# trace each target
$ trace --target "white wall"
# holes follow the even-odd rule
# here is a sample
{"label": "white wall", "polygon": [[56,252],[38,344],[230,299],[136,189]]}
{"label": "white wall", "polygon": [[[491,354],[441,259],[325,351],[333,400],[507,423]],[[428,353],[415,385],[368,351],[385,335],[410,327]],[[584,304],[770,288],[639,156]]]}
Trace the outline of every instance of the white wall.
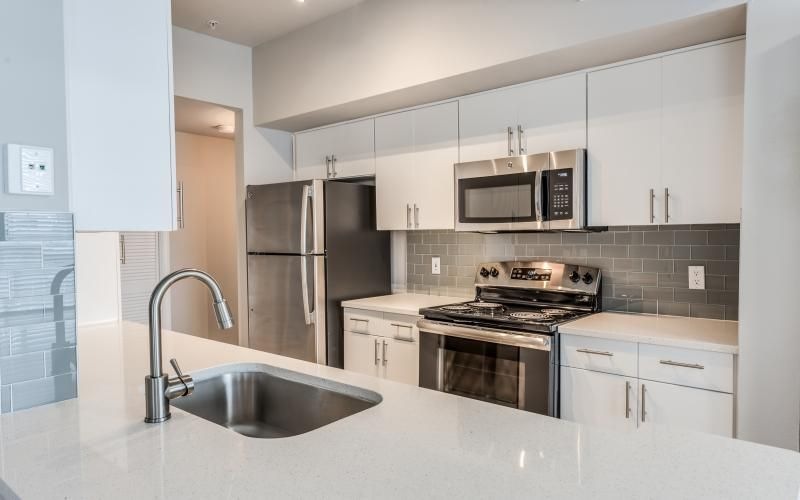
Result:
{"label": "white wall", "polygon": [[741,34],[744,27],[744,0],[613,0],[580,2],[573,0],[369,0],[352,8],[254,48],[254,88],[256,104],[255,123],[295,130],[520,82]]}
{"label": "white wall", "polygon": [[[174,269],[192,267],[204,269],[219,282],[233,311],[237,310],[239,301],[237,296],[236,211],[235,146],[233,140],[178,132],[176,138],[177,178],[184,186],[184,209],[185,225],[183,229],[166,234],[169,240],[169,268]],[[177,331],[218,340],[221,336],[237,338],[236,332],[227,331],[223,334],[216,324],[208,291],[204,285],[194,280],[186,280],[173,285],[174,293],[170,292],[171,328]]]}
{"label": "white wall", "polygon": [[118,321],[121,317],[119,251],[119,234],[115,232],[106,232],[102,233],[76,233],[75,238],[76,292],[77,322],[78,326],[113,321]]}
{"label": "white wall", "polygon": [[17,143],[50,147],[54,148],[55,192],[54,196],[31,196],[9,195],[5,193],[5,173],[0,181],[0,208],[7,210],[36,210],[67,211],[69,207],[68,167],[67,160],[65,75],[64,57],[62,3],[50,0],[3,0],[0,4],[0,109],[0,144]]}
{"label": "white wall", "polygon": [[800,110],[800,2],[781,0],[754,0],[748,4],[744,131],[744,151],[740,270],[740,345],[738,395],[738,434],[740,438],[797,450],[800,437],[800,317],[797,313],[798,294],[794,268],[800,257]]}
{"label": "white wall", "polygon": [[241,110],[243,123],[241,137],[245,184],[259,184],[292,179],[292,139],[290,134],[282,132],[253,126],[253,108],[252,49],[247,47],[200,34],[173,26],[174,95],[203,101]]}

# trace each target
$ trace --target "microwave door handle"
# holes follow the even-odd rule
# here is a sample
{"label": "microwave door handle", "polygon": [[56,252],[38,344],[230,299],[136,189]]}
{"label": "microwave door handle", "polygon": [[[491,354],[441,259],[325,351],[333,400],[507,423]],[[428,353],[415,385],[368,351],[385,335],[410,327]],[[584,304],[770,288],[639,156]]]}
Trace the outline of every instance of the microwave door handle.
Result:
{"label": "microwave door handle", "polygon": [[534,193],[535,215],[537,221],[542,222],[542,171],[535,171],[534,174]]}

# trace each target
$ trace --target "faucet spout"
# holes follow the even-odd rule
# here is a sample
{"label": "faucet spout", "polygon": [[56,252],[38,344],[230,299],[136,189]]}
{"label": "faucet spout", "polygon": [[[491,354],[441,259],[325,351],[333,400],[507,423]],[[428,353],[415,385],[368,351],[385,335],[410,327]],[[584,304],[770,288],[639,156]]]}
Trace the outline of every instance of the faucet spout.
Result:
{"label": "faucet spout", "polygon": [[[206,285],[211,293],[213,301],[213,306],[218,324],[221,329],[228,329],[234,326],[233,317],[218,283],[206,272],[196,269],[183,269],[174,272],[164,277],[153,290],[149,304],[149,334],[150,374],[145,379],[146,414],[145,422],[152,423],[162,422],[170,418],[169,400],[187,395],[192,391],[194,386],[190,376],[179,373],[177,378],[169,379],[163,372],[162,362],[161,327],[161,305],[166,292],[174,283],[187,278],[197,279]],[[176,361],[172,366],[178,366]]]}

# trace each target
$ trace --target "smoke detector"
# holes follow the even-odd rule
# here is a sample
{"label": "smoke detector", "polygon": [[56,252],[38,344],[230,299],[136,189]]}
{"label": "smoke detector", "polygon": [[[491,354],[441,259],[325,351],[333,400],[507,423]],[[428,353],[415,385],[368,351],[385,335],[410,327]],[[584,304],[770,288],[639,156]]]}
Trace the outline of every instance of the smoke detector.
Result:
{"label": "smoke detector", "polygon": [[219,23],[219,21],[215,19],[211,19],[207,21],[207,25],[210,30],[213,31],[215,30]]}
{"label": "smoke detector", "polygon": [[234,125],[223,124],[219,124],[212,127],[214,128],[219,132],[228,134],[232,133],[236,130],[235,129]]}

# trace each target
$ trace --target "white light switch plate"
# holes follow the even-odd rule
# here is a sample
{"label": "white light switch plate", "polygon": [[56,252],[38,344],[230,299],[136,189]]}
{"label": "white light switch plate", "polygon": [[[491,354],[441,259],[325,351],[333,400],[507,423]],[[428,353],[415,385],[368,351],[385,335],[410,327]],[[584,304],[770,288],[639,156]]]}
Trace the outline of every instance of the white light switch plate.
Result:
{"label": "white light switch plate", "polygon": [[434,275],[439,275],[441,272],[440,259],[441,258],[437,256],[433,256],[431,260],[431,273]]}
{"label": "white light switch plate", "polygon": [[705,281],[704,266],[688,266],[689,289],[698,289],[700,290],[705,289]]}

